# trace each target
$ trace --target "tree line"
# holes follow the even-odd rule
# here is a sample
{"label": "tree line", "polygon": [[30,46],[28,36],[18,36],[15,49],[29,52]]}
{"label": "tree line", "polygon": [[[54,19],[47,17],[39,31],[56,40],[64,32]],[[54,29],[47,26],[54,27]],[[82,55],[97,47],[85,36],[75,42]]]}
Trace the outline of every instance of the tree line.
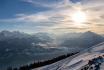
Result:
{"label": "tree line", "polygon": [[77,52],[75,53],[70,53],[66,55],[62,55],[49,60],[48,60],[41,62],[42,61],[38,62],[34,62],[28,65],[29,64],[21,66],[18,68],[16,68],[8,67],[7,70],[29,70],[39,67],[51,64],[66,58],[71,56],[77,53],[79,52]]}

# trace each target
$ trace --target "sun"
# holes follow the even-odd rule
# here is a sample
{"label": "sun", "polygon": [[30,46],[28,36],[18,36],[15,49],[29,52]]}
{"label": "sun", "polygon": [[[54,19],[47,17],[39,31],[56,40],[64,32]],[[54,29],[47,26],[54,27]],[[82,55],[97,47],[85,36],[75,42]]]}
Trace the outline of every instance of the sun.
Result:
{"label": "sun", "polygon": [[76,23],[81,23],[86,22],[86,18],[87,19],[86,13],[85,13],[82,11],[77,11],[73,13],[72,17],[72,21]]}

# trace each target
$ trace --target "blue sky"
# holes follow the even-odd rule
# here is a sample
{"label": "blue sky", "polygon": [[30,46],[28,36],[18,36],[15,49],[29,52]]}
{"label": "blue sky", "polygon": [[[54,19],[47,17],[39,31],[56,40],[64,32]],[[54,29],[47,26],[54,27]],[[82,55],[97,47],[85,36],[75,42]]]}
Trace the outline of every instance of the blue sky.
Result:
{"label": "blue sky", "polygon": [[[16,30],[29,33],[39,32],[43,31],[44,32],[74,32],[85,31],[89,30],[97,32],[103,32],[102,27],[103,29],[103,25],[104,26],[102,22],[103,17],[102,12],[103,12],[102,10],[104,1],[102,0],[70,0],[0,0],[0,30],[7,30],[14,31]],[[84,12],[88,12],[95,13],[96,17],[95,15],[94,19],[91,19],[91,21],[85,21],[87,22],[83,23],[84,25],[85,26],[80,26],[76,27],[71,21],[70,15],[74,12],[76,7],[81,7]],[[98,20],[97,23],[99,20],[99,24],[94,22],[94,20]],[[101,10],[97,11],[95,10],[98,9],[100,8]],[[93,26],[92,27],[89,27],[89,24]],[[96,18],[100,16],[101,19]],[[83,29],[85,30],[80,30]],[[69,21],[68,19],[69,17]],[[92,28],[93,27],[93,30]]]}
{"label": "blue sky", "polygon": [[20,0],[0,0],[0,19],[7,18],[14,18],[16,14],[22,14],[20,13],[27,14],[37,13],[37,12],[49,10],[49,8],[36,5],[35,4],[33,5],[27,2]]}

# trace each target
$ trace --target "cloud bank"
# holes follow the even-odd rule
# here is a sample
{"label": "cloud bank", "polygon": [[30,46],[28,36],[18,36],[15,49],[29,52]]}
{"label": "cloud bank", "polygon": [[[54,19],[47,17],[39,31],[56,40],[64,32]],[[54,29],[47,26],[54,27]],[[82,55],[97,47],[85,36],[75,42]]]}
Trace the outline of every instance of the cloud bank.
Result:
{"label": "cloud bank", "polygon": [[[0,19],[0,23],[1,23],[5,24],[4,23],[8,25],[8,24],[12,26],[12,25],[15,25],[14,31],[15,29],[18,30],[22,30],[28,32],[36,32],[40,31],[47,32],[77,32],[88,31],[88,30],[100,33],[103,33],[104,31],[104,24],[103,26],[104,19],[103,21],[104,17],[104,13],[103,15],[104,9],[104,4],[103,6],[104,2],[103,0],[79,0],[78,2],[74,2],[71,0],[56,0],[58,1],[54,0],[53,1],[51,0],[43,0],[45,1],[41,0],[22,0],[20,1],[26,2],[33,5],[34,6],[39,6],[46,7],[50,8],[50,9],[46,11],[42,11],[37,13],[30,14],[26,14],[22,13],[18,14],[15,15],[15,18],[5,19]],[[71,20],[71,14],[72,16],[73,12],[77,12],[78,9],[80,9],[87,14],[88,21],[87,19],[87,21],[83,23],[79,26]],[[14,26],[11,28],[13,29]]]}

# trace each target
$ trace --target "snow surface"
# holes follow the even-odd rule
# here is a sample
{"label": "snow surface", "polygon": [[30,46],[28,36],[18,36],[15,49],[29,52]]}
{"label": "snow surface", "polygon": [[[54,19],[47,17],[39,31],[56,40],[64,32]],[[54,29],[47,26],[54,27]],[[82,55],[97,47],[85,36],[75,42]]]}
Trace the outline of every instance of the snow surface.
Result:
{"label": "snow surface", "polygon": [[[45,66],[34,69],[32,70],[81,70],[81,68],[88,64],[88,61],[94,58],[96,58],[100,56],[104,55],[104,42],[102,43],[101,43],[97,45],[84,50],[84,51],[81,52],[75,55],[62,60],[52,64]],[[104,61],[103,61],[100,67],[100,70],[104,70]]]}
{"label": "snow surface", "polygon": [[104,70],[104,64],[103,62],[100,68],[102,69],[100,70]]}

